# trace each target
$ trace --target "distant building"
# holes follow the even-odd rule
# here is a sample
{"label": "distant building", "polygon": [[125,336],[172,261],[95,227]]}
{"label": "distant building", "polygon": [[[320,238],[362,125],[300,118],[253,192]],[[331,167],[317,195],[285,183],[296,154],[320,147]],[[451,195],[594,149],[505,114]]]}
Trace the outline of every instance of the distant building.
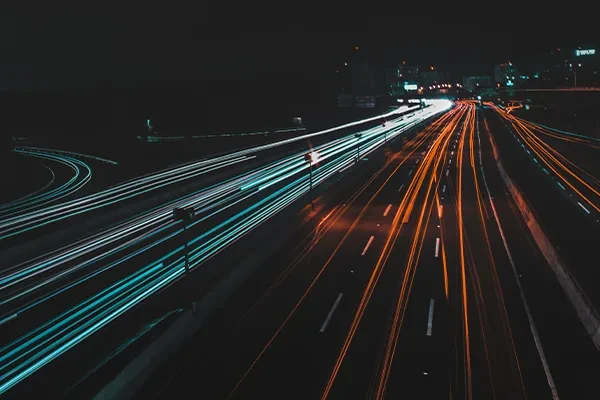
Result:
{"label": "distant building", "polygon": [[509,62],[501,64],[495,66],[494,71],[494,81],[504,87],[518,86],[522,81],[521,75],[516,67],[509,61]]}
{"label": "distant building", "polygon": [[529,80],[531,84],[539,87],[588,86],[596,86],[600,85],[600,78],[598,74],[600,71],[600,56],[594,48],[587,47],[585,48],[558,48],[537,55],[534,71]]}
{"label": "distant building", "polygon": [[440,71],[429,69],[431,70],[425,70],[421,72],[420,81],[421,86],[431,86],[439,84],[446,84],[450,83],[448,74]]}
{"label": "distant building", "polygon": [[475,91],[479,89],[488,88],[493,86],[494,84],[491,76],[470,76],[465,78],[464,76],[462,84],[464,89],[468,91]]}
{"label": "distant building", "polygon": [[357,59],[347,66],[349,74],[351,85],[352,90],[359,93],[367,93],[374,89],[375,85],[374,73],[368,62],[366,58],[360,58],[362,59]]}
{"label": "distant building", "polygon": [[[373,91],[375,87],[375,71],[370,65],[368,59],[368,55],[366,51],[362,51],[360,52],[354,52],[337,69],[338,83],[342,92],[346,93],[363,94],[367,94]],[[342,103],[347,102],[344,99]]]}
{"label": "distant building", "polygon": [[403,66],[399,65],[393,68],[386,68],[384,75],[384,84],[385,88],[388,93],[397,94],[401,92],[403,88],[403,80],[401,76],[402,67]]}
{"label": "distant building", "polygon": [[400,72],[399,78],[400,78],[402,82],[407,81],[415,82],[419,82],[421,77],[420,74],[420,68],[417,66],[412,66],[402,65]]}

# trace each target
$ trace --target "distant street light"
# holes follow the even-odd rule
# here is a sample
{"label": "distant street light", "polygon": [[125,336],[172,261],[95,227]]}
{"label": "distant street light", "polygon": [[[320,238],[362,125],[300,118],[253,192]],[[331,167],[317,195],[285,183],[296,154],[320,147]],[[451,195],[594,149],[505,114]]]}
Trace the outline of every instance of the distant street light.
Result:
{"label": "distant street light", "polygon": [[314,152],[309,152],[311,153],[306,153],[304,156],[305,161],[307,161],[309,165],[309,193],[311,205],[311,209],[314,211],[315,208],[314,203],[313,187],[312,170],[312,166],[314,162],[315,164],[318,158],[318,154]]}
{"label": "distant street light", "polygon": [[[188,246],[187,229],[187,225],[193,221],[195,214],[195,210],[191,207],[186,208],[175,208],[173,211],[173,221],[181,221],[183,226],[184,249],[185,255],[185,262],[184,266],[185,270],[185,275],[188,276],[190,270],[189,263],[189,253]],[[192,304],[192,309],[194,316],[196,313],[196,303],[193,299]]]}
{"label": "distant street light", "polygon": [[357,164],[360,158],[360,140],[362,137],[362,133],[357,133],[356,132],[355,137],[357,140],[357,151],[356,162]]}

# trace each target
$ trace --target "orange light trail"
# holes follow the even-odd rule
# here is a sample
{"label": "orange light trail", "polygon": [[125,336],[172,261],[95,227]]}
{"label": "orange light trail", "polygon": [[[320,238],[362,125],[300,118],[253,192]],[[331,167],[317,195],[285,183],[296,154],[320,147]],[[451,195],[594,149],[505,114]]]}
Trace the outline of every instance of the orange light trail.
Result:
{"label": "orange light trail", "polygon": [[[474,131],[471,131],[469,143],[470,151],[470,163],[473,175],[473,179],[475,187],[477,202],[477,206],[479,213],[479,218],[485,241],[489,264],[491,268],[491,274],[494,284],[494,291],[497,299],[496,303],[499,310],[499,314],[504,330],[505,341],[510,347],[508,351],[513,354],[522,391],[522,393],[526,393],[519,360],[515,346],[505,301],[502,293],[496,263],[493,255],[491,242],[489,237],[485,214],[485,207],[483,203],[483,195],[480,188],[475,159],[475,154]],[[487,344],[486,346],[486,354],[487,352]]]}
{"label": "orange light trail", "polygon": [[[239,380],[228,396],[228,399],[232,397],[248,375],[277,337],[295,313],[341,248],[360,221],[370,205],[401,167],[417,150],[427,139],[435,128],[443,124],[453,112],[451,111],[438,119],[418,134],[407,144],[407,148],[413,148],[397,165],[363,208],[343,237],[295,305],[279,327],[272,336]],[[386,170],[388,166],[399,159],[396,157],[392,157],[355,193],[347,203],[347,207],[340,208],[339,213],[330,219],[330,223],[326,224],[326,228],[320,231],[319,238],[323,237],[341,216],[344,211],[349,208],[374,180]],[[280,284],[291,272],[310,252],[316,245],[319,240],[314,240],[306,246],[305,250],[294,259],[282,274],[245,315],[247,315],[266,297],[268,293]]]}
{"label": "orange light trail", "polygon": [[[465,109],[462,106],[448,113],[452,119],[434,141],[424,159],[419,165],[394,216],[393,222],[386,239],[385,243],[366,286],[350,327],[321,398],[326,399],[331,391],[333,384],[362,319],[364,313],[387,261],[401,231],[403,226],[400,221],[407,218],[415,203],[418,194],[424,183],[427,172],[432,170],[432,166],[439,164],[441,157],[436,157],[439,152],[440,144],[446,137],[449,141],[449,132],[452,132]],[[404,304],[401,300],[406,292],[412,269],[409,265],[405,272],[405,277],[402,282],[401,297],[398,304]],[[393,349],[390,344],[386,350],[388,362],[384,363],[382,378],[387,381],[387,374],[393,353]],[[426,208],[424,204],[419,220],[421,225]],[[399,310],[395,317],[398,326],[401,316]],[[379,389],[383,390],[385,381],[380,381]],[[416,245],[413,245],[412,253],[414,258]],[[430,180],[430,188],[434,181],[434,175]]]}
{"label": "orange light trail", "polygon": [[[471,365],[470,344],[467,293],[466,271],[465,250],[464,225],[463,218],[463,194],[462,190],[463,170],[463,161],[466,126],[466,122],[462,129],[459,145],[457,165],[458,163],[458,180],[457,184],[458,204],[457,210],[458,216],[459,246],[461,282],[463,321],[464,349],[464,358],[466,372],[465,375],[465,391],[467,400],[472,400],[472,386]],[[470,112],[467,118],[472,119],[472,113]]]}
{"label": "orange light trail", "polygon": [[[499,116],[510,122],[521,139],[531,150],[541,162],[556,175],[563,184],[571,189],[596,211],[600,212],[600,180],[577,165],[540,138],[534,131],[537,126],[503,112],[497,107],[492,104],[492,108],[497,112]],[[586,181],[584,177],[591,182],[591,184]]]}

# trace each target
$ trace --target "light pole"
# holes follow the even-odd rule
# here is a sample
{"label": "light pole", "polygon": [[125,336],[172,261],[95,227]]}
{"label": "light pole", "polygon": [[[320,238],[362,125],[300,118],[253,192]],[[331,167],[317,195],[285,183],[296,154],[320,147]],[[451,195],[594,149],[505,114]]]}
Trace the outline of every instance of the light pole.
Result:
{"label": "light pole", "polygon": [[355,137],[357,140],[357,151],[356,162],[357,164],[360,158],[360,142],[359,142],[362,137],[362,133],[357,133],[356,132]]}
{"label": "light pole", "polygon": [[149,117],[146,122],[146,124],[148,131],[151,135],[154,135],[154,128],[151,122],[151,120]]}
{"label": "light pole", "polygon": [[[189,253],[188,249],[187,226],[188,224],[193,221],[195,214],[194,210],[191,206],[187,208],[175,208],[173,211],[173,217],[174,221],[181,221],[183,228],[184,247],[185,259],[185,263],[184,265],[186,278],[188,275],[190,270],[189,265]],[[196,313],[196,303],[193,299],[192,304],[192,309],[194,316]]]}
{"label": "light pole", "polygon": [[311,203],[311,207],[314,212],[314,208],[315,210],[313,195],[313,186],[312,173],[313,157],[313,153],[306,153],[304,157],[307,162],[308,162],[309,166],[309,194]]}

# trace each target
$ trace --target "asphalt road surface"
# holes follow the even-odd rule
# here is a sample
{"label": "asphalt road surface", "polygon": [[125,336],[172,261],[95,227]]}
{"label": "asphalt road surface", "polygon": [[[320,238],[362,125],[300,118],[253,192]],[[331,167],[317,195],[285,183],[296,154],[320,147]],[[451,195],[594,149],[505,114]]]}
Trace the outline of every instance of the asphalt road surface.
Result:
{"label": "asphalt road surface", "polygon": [[406,146],[415,152],[396,152],[394,159],[360,187],[341,191],[321,217],[322,222],[313,231],[288,243],[242,290],[234,294],[219,316],[151,379],[141,395],[145,398],[298,398],[396,398],[402,395],[423,398],[536,398],[597,398],[598,384],[594,379],[600,365],[596,350],[533,241],[507,192],[492,157],[488,130],[481,127],[484,115],[471,104],[463,103]]}

